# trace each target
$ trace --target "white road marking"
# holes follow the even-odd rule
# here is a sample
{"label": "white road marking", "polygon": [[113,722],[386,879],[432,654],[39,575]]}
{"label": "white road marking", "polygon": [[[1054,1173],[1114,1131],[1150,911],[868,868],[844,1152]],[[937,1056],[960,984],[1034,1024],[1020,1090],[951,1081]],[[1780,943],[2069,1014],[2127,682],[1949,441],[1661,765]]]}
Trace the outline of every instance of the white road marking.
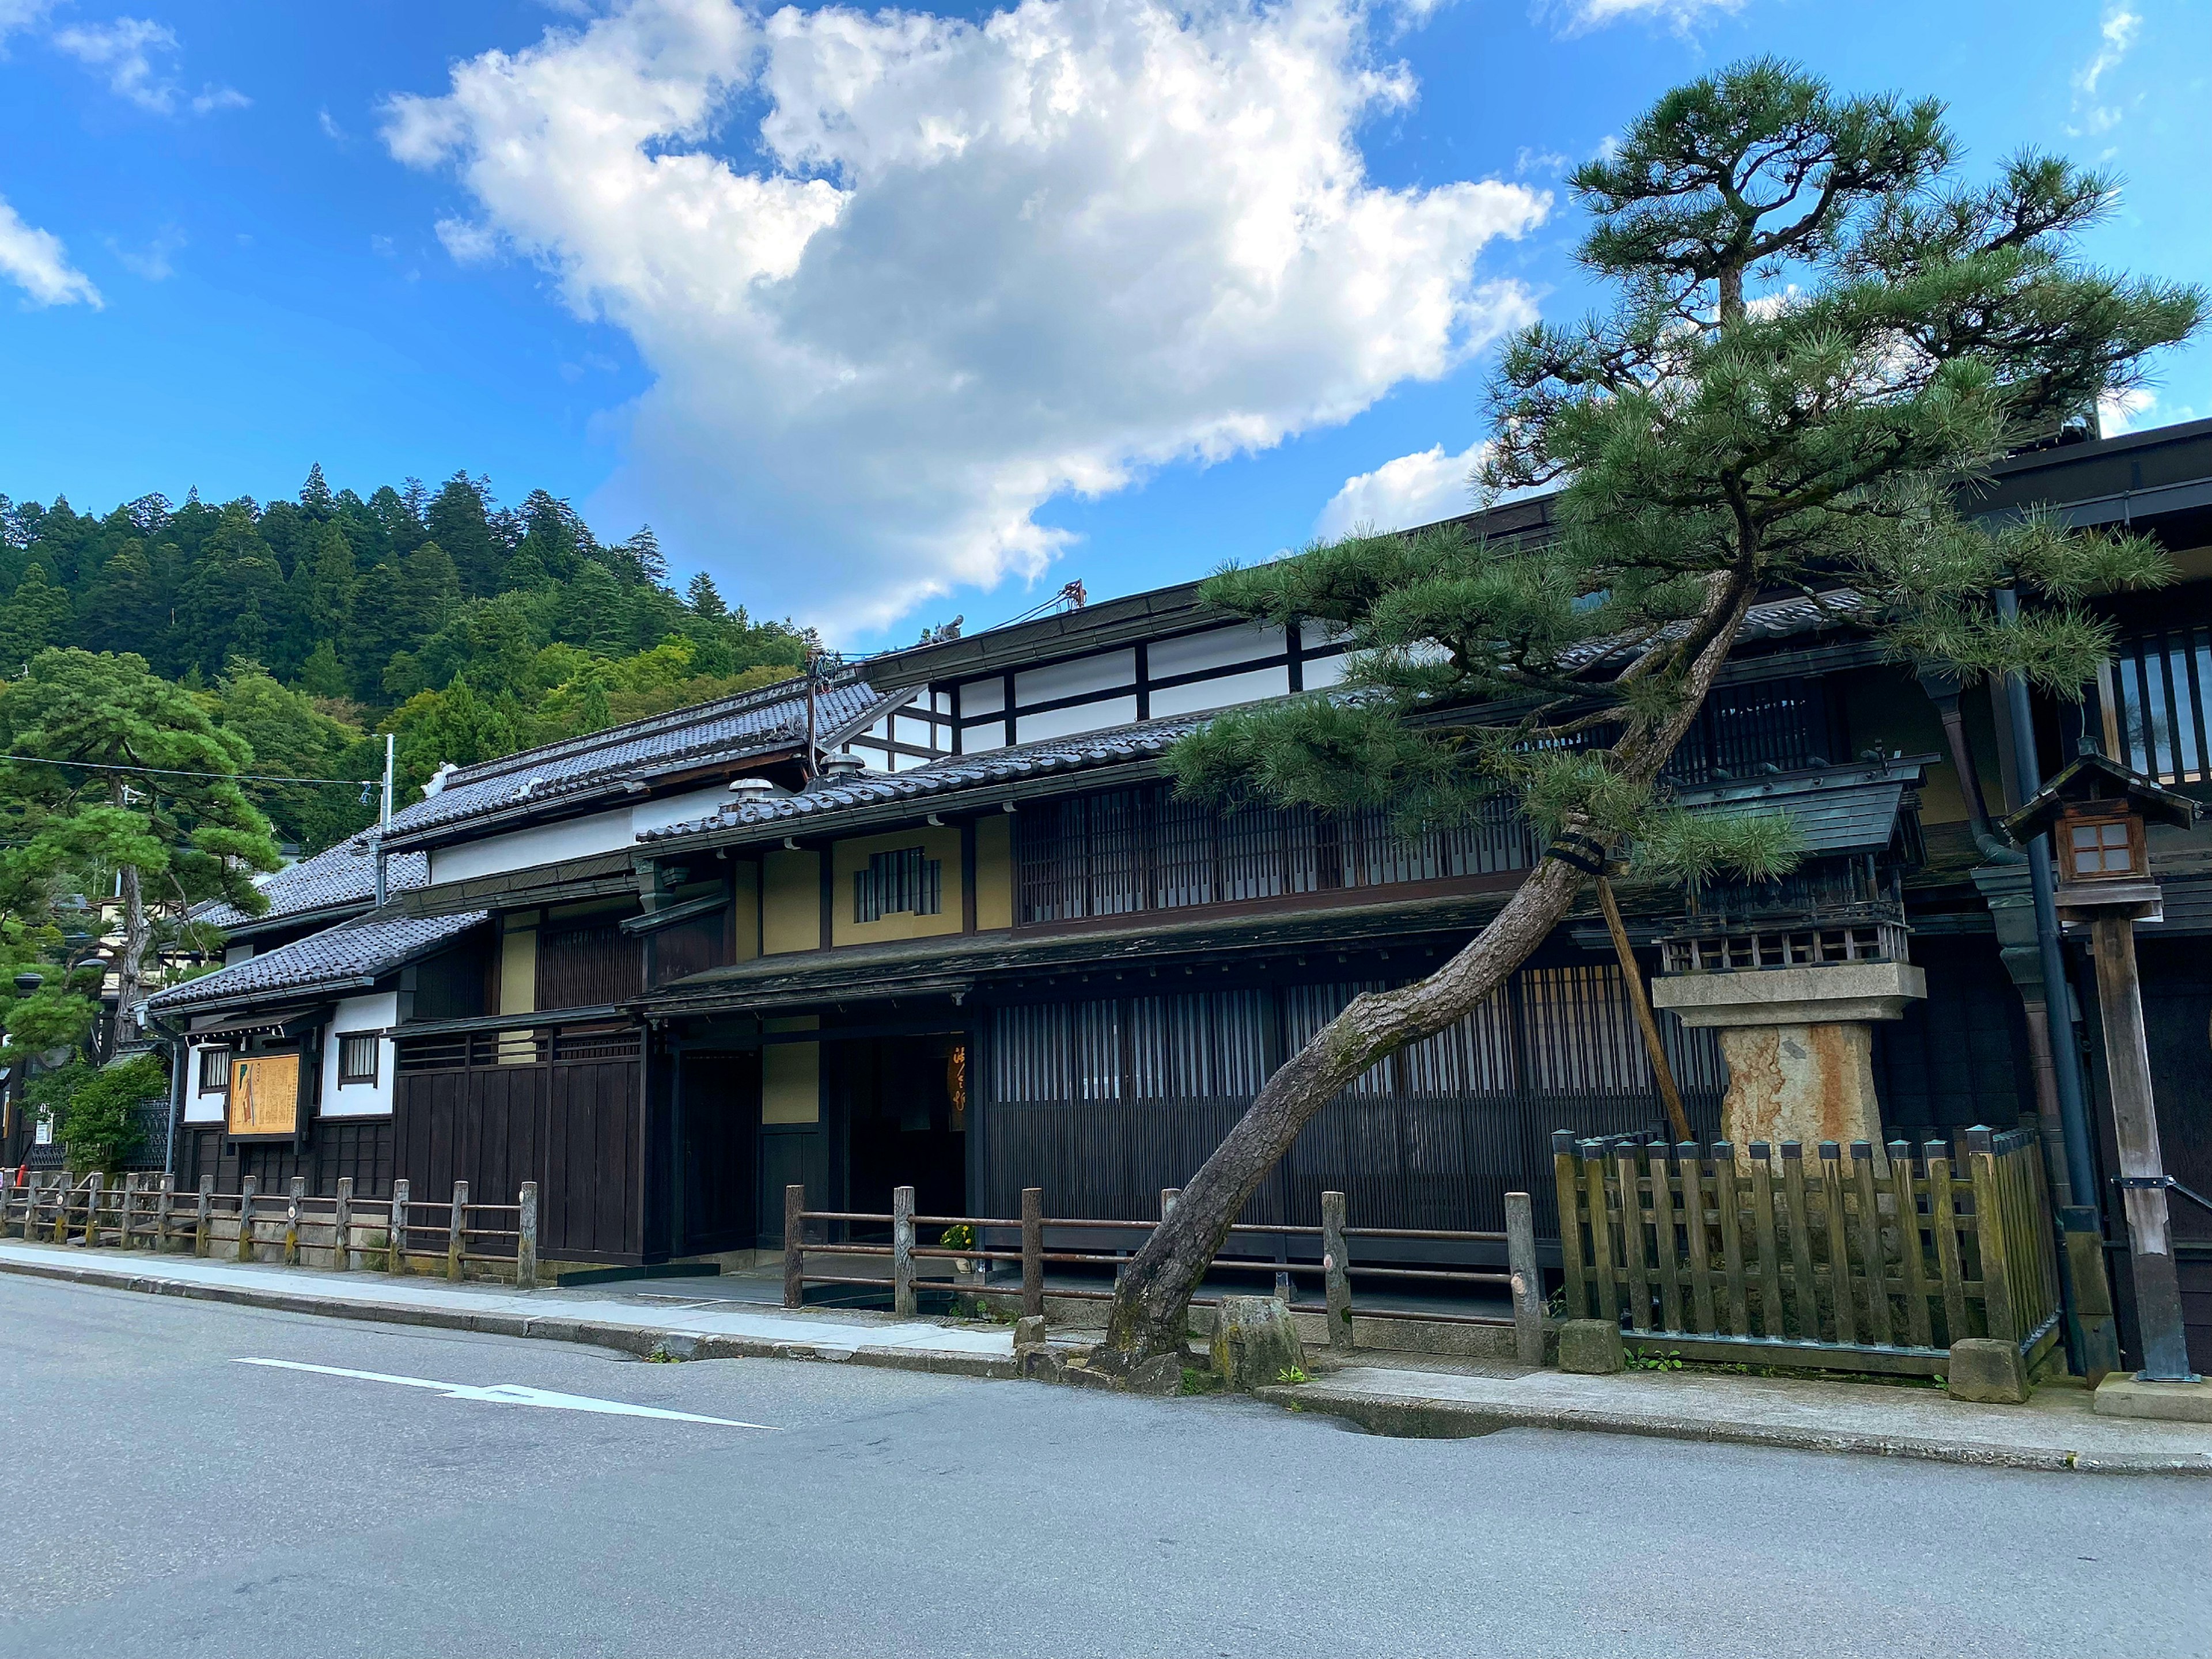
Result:
{"label": "white road marking", "polygon": [[774,1431],[773,1426],[557,1392],[512,1383],[477,1386],[279,1359],[241,1357],[235,1363],[434,1390],[455,1400],[670,1420]]}

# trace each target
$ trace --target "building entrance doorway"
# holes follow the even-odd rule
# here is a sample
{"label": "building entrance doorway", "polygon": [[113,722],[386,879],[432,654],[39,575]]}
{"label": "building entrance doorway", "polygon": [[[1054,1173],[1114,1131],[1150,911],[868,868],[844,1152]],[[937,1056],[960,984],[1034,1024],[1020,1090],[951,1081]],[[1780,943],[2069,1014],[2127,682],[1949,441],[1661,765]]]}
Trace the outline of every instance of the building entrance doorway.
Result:
{"label": "building entrance doorway", "polygon": [[962,1034],[944,1033],[890,1036],[825,1044],[825,1092],[834,1103],[843,1148],[846,1204],[855,1212],[888,1212],[895,1187],[913,1185],[920,1214],[964,1214],[967,1198],[967,1048]]}

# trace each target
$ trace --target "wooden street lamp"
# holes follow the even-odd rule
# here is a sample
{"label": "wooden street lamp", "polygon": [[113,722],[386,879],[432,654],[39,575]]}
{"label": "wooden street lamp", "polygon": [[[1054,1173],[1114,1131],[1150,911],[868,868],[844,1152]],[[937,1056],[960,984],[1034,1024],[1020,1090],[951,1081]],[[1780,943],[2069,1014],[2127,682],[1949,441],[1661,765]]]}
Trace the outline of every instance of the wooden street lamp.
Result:
{"label": "wooden street lamp", "polygon": [[2074,761],[2005,823],[2018,842],[2047,833],[2057,869],[2057,907],[2061,917],[2091,927],[2125,1215],[2129,1226],[2134,1290],[2144,1367],[2135,1380],[2146,1383],[2196,1383],[2202,1381],[2190,1369],[2169,1219],[2167,1193],[2175,1185],[2162,1166],[2133,932],[2136,922],[2162,918],[2161,894],[2148,866],[2146,827],[2152,822],[2187,829],[2197,819],[2197,804],[2103,757],[2091,752]]}

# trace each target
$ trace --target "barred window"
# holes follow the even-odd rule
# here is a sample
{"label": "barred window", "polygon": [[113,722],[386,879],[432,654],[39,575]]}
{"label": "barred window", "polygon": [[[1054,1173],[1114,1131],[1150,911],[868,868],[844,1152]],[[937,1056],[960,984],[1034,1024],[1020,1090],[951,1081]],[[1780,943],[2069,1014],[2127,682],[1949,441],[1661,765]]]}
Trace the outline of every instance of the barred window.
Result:
{"label": "barred window", "polygon": [[198,1049],[199,1058],[198,1085],[199,1091],[204,1093],[227,1092],[228,1088],[230,1050],[223,1047],[204,1046]]}
{"label": "barred window", "polygon": [[942,912],[941,860],[927,859],[923,847],[873,853],[866,869],[854,872],[854,922],[876,922],[887,915],[903,913],[927,915]]}
{"label": "barred window", "polygon": [[341,1035],[339,1041],[338,1080],[341,1085],[363,1083],[373,1084],[377,1080],[380,1040],[375,1033]]}

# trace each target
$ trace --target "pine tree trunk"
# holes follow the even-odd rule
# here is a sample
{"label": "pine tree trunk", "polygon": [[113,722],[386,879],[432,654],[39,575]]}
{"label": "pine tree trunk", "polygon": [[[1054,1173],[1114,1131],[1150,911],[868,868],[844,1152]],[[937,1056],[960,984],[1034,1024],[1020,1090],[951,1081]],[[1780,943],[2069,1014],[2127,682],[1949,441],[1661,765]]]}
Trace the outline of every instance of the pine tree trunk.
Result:
{"label": "pine tree trunk", "polygon": [[[1116,1289],[1106,1336],[1090,1364],[1108,1375],[1125,1376],[1151,1358],[1184,1352],[1190,1300],[1250,1195],[1323,1105],[1374,1064],[1405,1045],[1434,1034],[1471,1012],[1531,956],[1569,911],[1585,877],[1562,860],[1547,856],[1478,936],[1431,975],[1407,986],[1357,997],[1272,1076],[1243,1115],[1182,1191],[1174,1206],[1129,1262]],[[1752,595],[1747,580],[1717,578],[1706,616],[1716,629],[1685,677],[1685,694],[1672,716],[1660,727],[1632,733],[1613,750],[1626,775],[1648,786],[1656,778],[1697,714],[1728,653]]]}

